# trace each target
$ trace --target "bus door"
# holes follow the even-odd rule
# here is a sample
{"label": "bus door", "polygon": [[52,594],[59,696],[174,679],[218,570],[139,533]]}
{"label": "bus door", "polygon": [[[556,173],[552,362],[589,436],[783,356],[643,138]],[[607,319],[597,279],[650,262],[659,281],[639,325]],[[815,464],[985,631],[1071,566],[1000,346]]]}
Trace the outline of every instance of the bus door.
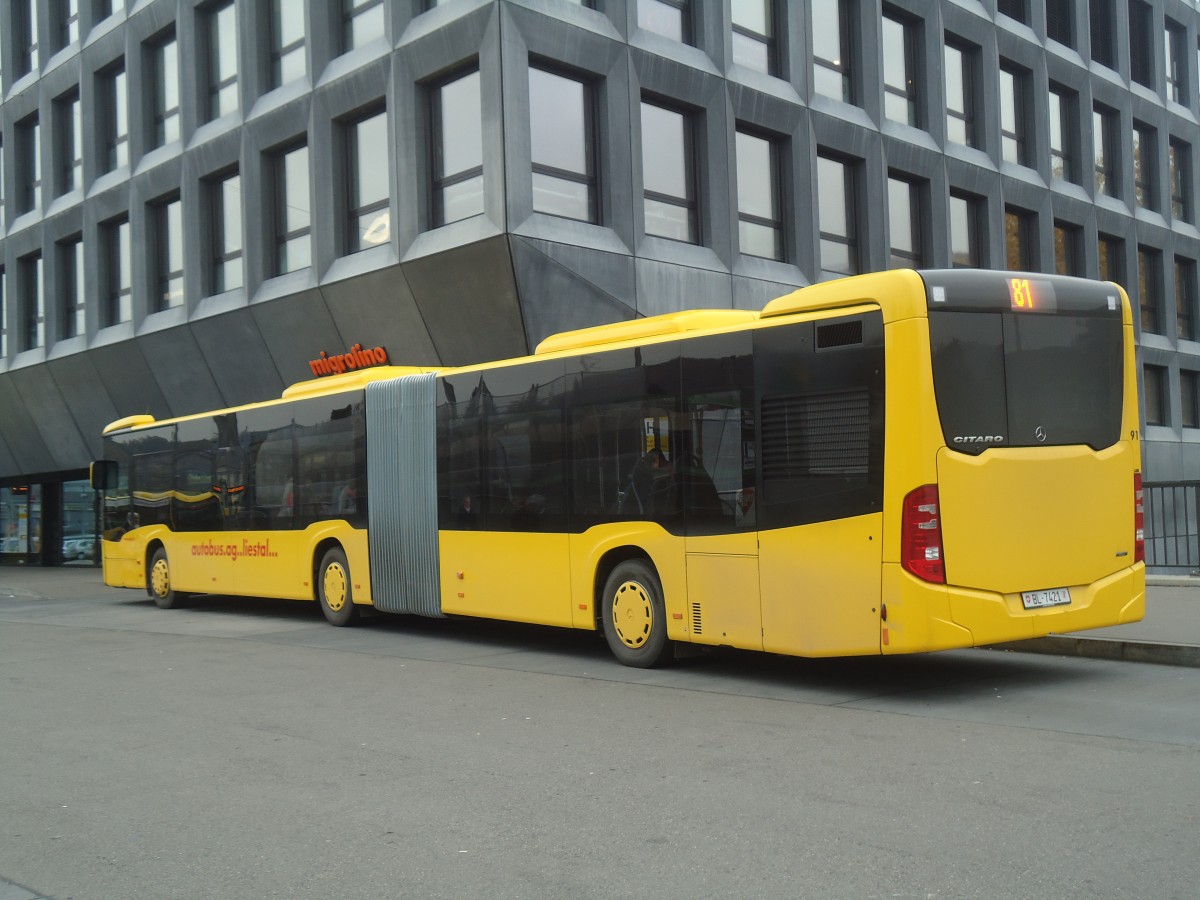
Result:
{"label": "bus door", "polygon": [[761,495],[759,499],[760,561],[764,650],[812,657],[880,652],[879,598],[881,589],[884,416],[884,344],[882,315],[869,310],[755,331],[755,380],[759,401]]}
{"label": "bus door", "polygon": [[755,493],[755,436],[751,391],[747,389],[688,396],[685,410],[686,422],[672,464],[683,492],[687,532],[685,542],[688,595],[688,629],[694,643],[762,649],[762,622],[759,595],[759,567]]}

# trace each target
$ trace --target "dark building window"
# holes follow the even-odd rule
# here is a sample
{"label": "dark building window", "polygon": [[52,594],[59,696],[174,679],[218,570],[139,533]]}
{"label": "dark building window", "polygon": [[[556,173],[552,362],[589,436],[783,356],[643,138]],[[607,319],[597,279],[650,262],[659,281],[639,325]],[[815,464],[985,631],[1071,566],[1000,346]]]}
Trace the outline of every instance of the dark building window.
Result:
{"label": "dark building window", "polygon": [[52,12],[55,18],[56,40],[56,49],[61,49],[79,41],[79,0],[56,0]]}
{"label": "dark building window", "polygon": [[777,260],[784,260],[784,235],[778,141],[739,128],[735,136],[737,176],[739,230],[739,247],[742,254]]}
{"label": "dark building window", "polygon": [[38,117],[34,115],[16,123],[16,153],[17,209],[18,214],[41,208],[41,137]]}
{"label": "dark building window", "polygon": [[1114,0],[1089,0],[1089,28],[1092,60],[1111,69],[1116,69],[1115,35],[1117,30],[1111,25],[1115,20]]}
{"label": "dark building window", "polygon": [[18,78],[33,70],[37,65],[38,43],[37,0],[14,0],[11,6],[12,12],[11,26],[14,32],[16,70],[15,74]]}
{"label": "dark building window", "polygon": [[775,0],[731,0],[732,31],[732,50],[734,63],[772,75],[779,74],[779,57],[777,41],[776,6]]}
{"label": "dark building window", "polygon": [[353,253],[390,241],[390,202],[389,169],[386,155],[380,158],[380,149],[388,146],[388,124],[386,110],[378,110],[345,126],[348,198],[345,235],[347,252]]}
{"label": "dark building window", "polygon": [[1096,193],[1116,197],[1119,192],[1117,173],[1117,127],[1119,119],[1117,112],[1097,104],[1093,111],[1093,133],[1095,184]]}
{"label": "dark building window", "polygon": [[857,166],[853,161],[819,154],[817,158],[817,183],[820,242],[820,265],[822,270],[844,274],[856,274],[862,271],[862,265],[857,224]]}
{"label": "dark building window", "polygon": [[210,207],[210,293],[216,294],[242,287],[244,282],[243,267],[242,195],[239,172],[235,170],[210,179],[207,185]]}
{"label": "dark building window", "polygon": [[1028,13],[1027,0],[998,0],[997,7],[998,12],[1022,23],[1028,24]]}
{"label": "dark building window", "polygon": [[591,86],[585,82],[532,66],[529,71],[530,118],[533,207],[535,211],[587,222],[598,222],[594,103]]}
{"label": "dark building window", "polygon": [[1140,318],[1142,332],[1161,334],[1163,321],[1162,311],[1163,303],[1162,281],[1160,269],[1161,254],[1160,250],[1139,245],[1138,250],[1138,275]]}
{"label": "dark building window", "polygon": [[309,161],[309,151],[306,143],[277,152],[272,159],[273,189],[273,208],[275,256],[273,274],[280,275],[310,266],[312,257],[311,238],[311,201]]}
{"label": "dark building window", "polygon": [[104,151],[101,162],[106,172],[129,164],[129,137],[127,81],[125,68],[122,62],[99,73],[97,82],[98,92],[98,113],[101,117]]}
{"label": "dark building window", "polygon": [[183,268],[184,263],[181,201],[177,195],[152,204],[150,208],[152,229],[154,291],[153,300],[153,310],[158,311],[183,305],[184,299]]}
{"label": "dark building window", "polygon": [[1047,0],[1046,9],[1047,37],[1069,47],[1074,47],[1074,7],[1077,0]]}
{"label": "dark building window", "polygon": [[96,20],[100,21],[112,15],[116,12],[124,9],[125,4],[125,0],[96,0]]}
{"label": "dark building window", "polygon": [[1035,267],[1033,255],[1033,247],[1037,223],[1035,214],[1009,205],[1005,210],[1006,267],[1011,270],[1032,271]]}
{"label": "dark building window", "polygon": [[916,80],[917,67],[916,44],[916,29],[908,20],[885,11],[882,21],[882,43],[885,116],[891,120],[914,126],[921,125],[918,104],[918,96]]}
{"label": "dark building window", "polygon": [[152,123],[152,146],[158,147],[180,139],[180,106],[178,44],[172,29],[168,34],[158,39],[149,46],[150,74],[152,81],[151,107]]}
{"label": "dark building window", "polygon": [[1026,166],[1030,163],[1028,116],[1029,101],[1028,94],[1029,73],[1024,70],[1002,64],[1000,71],[1001,130],[1002,158],[1007,162]]}
{"label": "dark building window", "polygon": [[[1131,76],[1133,80],[1153,90],[1155,86],[1155,78],[1153,68],[1154,53],[1152,20],[1153,14],[1151,7],[1141,0],[1129,0],[1129,41]],[[1113,30],[1110,22],[1098,22],[1092,21],[1092,28],[1099,26]]]}
{"label": "dark building window", "polygon": [[383,0],[342,0],[343,32],[343,50],[348,51],[365,45],[385,35],[384,5]]}
{"label": "dark building window", "polygon": [[949,200],[951,249],[952,264],[956,267],[977,267],[981,265],[980,236],[980,213],[982,202],[978,197],[962,193],[952,191]]}
{"label": "dark building window", "polygon": [[1125,285],[1124,247],[1124,242],[1119,238],[1101,233],[1098,238],[1098,274],[1100,279]]}
{"label": "dark building window", "polygon": [[4,266],[0,266],[0,358],[5,358],[8,354],[7,306],[7,284]]}
{"label": "dark building window", "polygon": [[1058,274],[1080,277],[1084,275],[1082,260],[1082,230],[1078,225],[1057,221],[1054,225],[1055,259],[1055,269]]}
{"label": "dark building window", "polygon": [[1195,428],[1200,427],[1200,372],[1187,370],[1180,371],[1181,417],[1181,427],[1186,428]]}
{"label": "dark building window", "polygon": [[1167,368],[1154,365],[1146,365],[1143,370],[1144,397],[1146,420],[1146,425],[1168,425],[1166,390],[1166,380]]}
{"label": "dark building window", "polygon": [[1052,176],[1066,181],[1079,182],[1077,156],[1074,143],[1077,95],[1068,89],[1051,83],[1049,94],[1049,117],[1050,131],[1049,138]]}
{"label": "dark building window", "polygon": [[[208,119],[216,119],[238,109],[238,34],[236,5],[231,1],[223,5],[208,9],[205,14],[207,19],[208,109]],[[292,13],[299,19],[302,15],[302,9],[299,15]]]}
{"label": "dark building window", "polygon": [[84,265],[84,249],[82,236],[78,234],[57,244],[58,283],[59,287],[59,334],[61,338],[71,338],[85,333],[85,299],[87,294]]}
{"label": "dark building window", "polygon": [[846,0],[827,0],[823,4],[812,4],[813,82],[815,93],[850,103],[855,102],[855,93],[850,14]]}
{"label": "dark building window", "polygon": [[57,144],[58,181],[56,195],[60,195],[83,187],[83,148],[82,117],[79,91],[76,89],[56,99],[54,113]]}
{"label": "dark building window", "polygon": [[1170,182],[1172,215],[1177,220],[1190,223],[1194,221],[1193,208],[1193,197],[1191,171],[1191,146],[1183,141],[1172,138],[1169,142],[1169,176]]}
{"label": "dark building window", "polygon": [[699,243],[696,189],[695,154],[692,118],[684,113],[643,101],[641,106],[642,153],[645,229],[647,234],[693,243]]}
{"label": "dark building window", "polygon": [[691,43],[690,0],[635,0],[637,6],[639,27],[682,43]]}
{"label": "dark building window", "polygon": [[437,227],[484,213],[481,89],[479,72],[475,70],[437,85],[431,91],[433,158],[433,225]]}
{"label": "dark building window", "polygon": [[22,342],[21,350],[28,350],[43,346],[45,342],[45,316],[43,260],[40,252],[23,257],[19,261],[21,304],[19,310],[21,316],[20,331]]}
{"label": "dark building window", "polygon": [[132,320],[132,275],[130,223],[123,217],[103,223],[100,227],[104,272],[103,277],[105,305],[102,320],[102,328]]}
{"label": "dark building window", "polygon": [[305,16],[297,14],[292,0],[271,0],[270,43],[271,67],[271,87],[278,87],[304,77],[307,70],[305,55]]}
{"label": "dark building window", "polygon": [[1155,131],[1153,127],[1135,121],[1132,134],[1133,142],[1133,162],[1135,199],[1138,206],[1153,210],[1158,209],[1157,196],[1156,169],[1157,152]]}
{"label": "dark building window", "polygon": [[978,105],[976,96],[978,49],[952,43],[948,35],[944,50],[947,128],[947,139],[952,142],[969,146],[977,146],[976,111]]}
{"label": "dark building window", "polygon": [[1197,266],[1195,260],[1176,256],[1174,260],[1176,303],[1177,337],[1182,340],[1197,341],[1197,305],[1200,300],[1197,281]]}
{"label": "dark building window", "polygon": [[915,181],[897,174],[889,174],[888,191],[890,259],[889,266],[893,268],[920,268],[926,264],[922,225],[924,220],[921,185]]}
{"label": "dark building window", "polygon": [[1186,105],[1188,101],[1186,46],[1187,28],[1167,17],[1165,25],[1165,71],[1168,99],[1180,104]]}

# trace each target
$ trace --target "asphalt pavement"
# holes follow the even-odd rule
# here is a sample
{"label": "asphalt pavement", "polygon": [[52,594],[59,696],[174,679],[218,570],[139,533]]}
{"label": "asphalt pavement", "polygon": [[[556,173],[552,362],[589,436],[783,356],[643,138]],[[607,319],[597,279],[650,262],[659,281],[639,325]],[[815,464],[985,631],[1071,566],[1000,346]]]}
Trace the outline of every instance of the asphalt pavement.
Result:
{"label": "asphalt pavement", "polygon": [[[0,900],[201,900],[437,897],[541,898],[708,897],[1048,898],[1193,897],[1200,874],[1195,853],[1200,805],[1192,785],[1200,756],[1200,669],[977,650],[853,660],[807,660],[731,651],[653,671],[620,667],[595,635],[532,626],[380,616],[361,629],[329,628],[313,605],[211,597],[167,613],[138,592],[104,587],[96,569],[0,569]],[[1188,584],[1152,584],[1149,619],[1122,632],[1075,638],[1183,647],[1184,632],[1200,643],[1200,593]]]}
{"label": "asphalt pavement", "polygon": [[[1026,652],[1200,667],[1200,578],[1150,575],[1147,579],[1147,610],[1142,622],[996,645],[998,649],[1014,652]],[[99,568],[84,566],[49,568],[31,566],[0,567],[0,596],[47,596],[69,598],[93,595],[101,578]],[[100,589],[125,593],[124,589],[106,588],[101,585]],[[1,893],[0,900],[8,900]]]}

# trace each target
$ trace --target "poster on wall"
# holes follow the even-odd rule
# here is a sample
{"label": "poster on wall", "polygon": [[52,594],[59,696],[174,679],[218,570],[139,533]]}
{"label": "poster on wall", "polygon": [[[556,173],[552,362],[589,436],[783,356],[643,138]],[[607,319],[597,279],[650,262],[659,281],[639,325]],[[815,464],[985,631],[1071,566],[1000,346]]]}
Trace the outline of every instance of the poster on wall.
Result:
{"label": "poster on wall", "polygon": [[23,554],[28,552],[30,531],[28,497],[28,488],[6,488],[0,500],[0,553],[13,554]]}

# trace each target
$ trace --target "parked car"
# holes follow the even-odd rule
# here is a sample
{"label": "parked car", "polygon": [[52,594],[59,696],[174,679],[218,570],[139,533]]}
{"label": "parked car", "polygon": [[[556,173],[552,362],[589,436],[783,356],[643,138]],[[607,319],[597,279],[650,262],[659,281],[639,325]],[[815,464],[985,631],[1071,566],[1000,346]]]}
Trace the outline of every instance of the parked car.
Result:
{"label": "parked car", "polygon": [[64,538],[62,551],[64,561],[83,560],[93,560],[95,550],[95,538],[90,536]]}

